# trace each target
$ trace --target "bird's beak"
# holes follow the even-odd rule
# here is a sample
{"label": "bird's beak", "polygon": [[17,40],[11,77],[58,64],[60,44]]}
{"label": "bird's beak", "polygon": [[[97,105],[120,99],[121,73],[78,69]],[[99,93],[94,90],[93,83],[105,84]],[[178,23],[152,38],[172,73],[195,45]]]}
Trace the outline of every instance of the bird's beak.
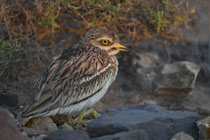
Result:
{"label": "bird's beak", "polygon": [[118,44],[113,47],[116,48],[116,50],[121,51],[128,51],[128,48],[120,44]]}

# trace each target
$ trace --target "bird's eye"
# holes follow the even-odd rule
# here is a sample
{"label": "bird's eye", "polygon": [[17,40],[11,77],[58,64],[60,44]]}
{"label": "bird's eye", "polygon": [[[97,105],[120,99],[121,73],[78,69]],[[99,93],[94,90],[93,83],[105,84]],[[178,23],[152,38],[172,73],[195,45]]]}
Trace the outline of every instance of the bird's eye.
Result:
{"label": "bird's eye", "polygon": [[107,45],[111,44],[110,43],[110,41],[108,40],[101,40],[101,44],[106,46]]}

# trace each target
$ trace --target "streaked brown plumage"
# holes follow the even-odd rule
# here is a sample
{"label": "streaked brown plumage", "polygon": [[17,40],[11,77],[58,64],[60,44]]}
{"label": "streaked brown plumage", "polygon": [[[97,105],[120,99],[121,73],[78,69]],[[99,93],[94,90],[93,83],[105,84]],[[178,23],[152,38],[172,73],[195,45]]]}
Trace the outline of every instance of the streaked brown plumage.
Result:
{"label": "streaked brown plumage", "polygon": [[58,114],[70,114],[77,113],[81,111],[89,108],[102,98],[105,93],[116,77],[118,69],[118,62],[115,55],[120,51],[125,51],[125,47],[119,44],[119,39],[113,32],[103,29],[94,29],[89,31],[81,41],[76,45],[65,50],[61,53],[53,57],[48,65],[46,70],[38,81],[36,85],[35,100],[29,107],[25,109],[21,115],[22,118],[27,118],[28,121],[30,118],[39,117],[50,116]]}

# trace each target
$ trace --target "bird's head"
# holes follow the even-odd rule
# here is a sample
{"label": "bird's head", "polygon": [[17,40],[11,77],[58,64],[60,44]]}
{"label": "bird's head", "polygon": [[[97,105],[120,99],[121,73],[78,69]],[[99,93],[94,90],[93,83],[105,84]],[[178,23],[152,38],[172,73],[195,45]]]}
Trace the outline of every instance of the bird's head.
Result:
{"label": "bird's head", "polygon": [[121,51],[127,51],[128,49],[124,46],[119,43],[119,39],[117,35],[111,31],[103,29],[93,29],[89,31],[88,31],[85,36],[83,41],[87,42],[93,46],[105,51],[110,55],[114,55]]}

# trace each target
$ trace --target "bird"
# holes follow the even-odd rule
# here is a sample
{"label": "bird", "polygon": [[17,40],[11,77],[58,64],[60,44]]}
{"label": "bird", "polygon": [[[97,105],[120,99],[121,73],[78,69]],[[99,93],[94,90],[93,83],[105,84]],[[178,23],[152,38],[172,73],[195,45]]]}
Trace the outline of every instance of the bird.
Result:
{"label": "bird", "polygon": [[23,110],[21,117],[27,120],[26,122],[32,118],[53,116],[58,114],[63,115],[67,115],[76,114],[88,110],[104,96],[110,86],[116,78],[118,71],[118,62],[116,54],[121,51],[128,51],[128,48],[120,44],[118,35],[111,31],[111,30],[99,28],[95,28],[88,31],[80,41],[76,44],[69,47],[53,57],[52,58],[40,78],[36,82],[34,98],[34,102]]}

